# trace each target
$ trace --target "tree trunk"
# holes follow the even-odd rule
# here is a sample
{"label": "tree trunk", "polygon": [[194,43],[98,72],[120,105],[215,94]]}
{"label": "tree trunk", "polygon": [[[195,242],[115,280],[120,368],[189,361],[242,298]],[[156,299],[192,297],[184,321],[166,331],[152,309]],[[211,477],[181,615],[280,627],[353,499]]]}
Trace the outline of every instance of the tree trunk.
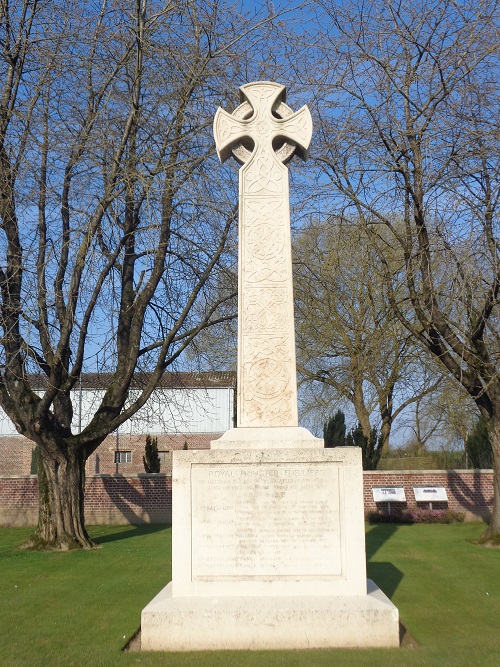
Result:
{"label": "tree trunk", "polygon": [[382,443],[381,450],[381,455],[389,453],[389,448],[390,436],[392,428],[392,424],[389,420],[382,419],[381,432]]}
{"label": "tree trunk", "polygon": [[55,455],[48,453],[45,447],[41,446],[38,471],[39,487],[39,513],[38,526],[29,541],[24,546],[29,549],[66,550],[81,548],[91,548],[95,546],[85,529],[84,518],[85,462],[82,452],[72,448],[68,448],[63,452],[58,451]]}
{"label": "tree trunk", "polygon": [[480,538],[480,543],[491,543],[500,544],[500,410],[495,410],[493,417],[489,421],[489,429],[490,437],[493,453],[493,469],[494,473],[493,477],[494,491],[493,510],[490,518],[488,527]]}
{"label": "tree trunk", "polygon": [[362,428],[363,433],[366,438],[369,439],[371,434],[370,413],[366,407],[364,399],[363,384],[362,378],[354,377],[352,401],[354,407],[356,416]]}

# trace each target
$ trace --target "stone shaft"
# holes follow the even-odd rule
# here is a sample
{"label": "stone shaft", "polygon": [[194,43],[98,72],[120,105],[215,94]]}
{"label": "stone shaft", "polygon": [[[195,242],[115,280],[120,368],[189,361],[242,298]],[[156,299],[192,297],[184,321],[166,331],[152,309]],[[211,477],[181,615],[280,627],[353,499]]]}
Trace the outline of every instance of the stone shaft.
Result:
{"label": "stone shaft", "polygon": [[285,87],[272,82],[256,82],[240,87],[243,102],[231,115],[219,108],[214,121],[214,134],[219,156],[223,161],[232,154],[242,165],[239,175],[238,346],[238,386],[237,427],[298,427],[292,273],[289,202],[288,170],[285,164],[296,154],[306,159],[312,132],[312,122],[307,106],[294,113],[284,102]]}

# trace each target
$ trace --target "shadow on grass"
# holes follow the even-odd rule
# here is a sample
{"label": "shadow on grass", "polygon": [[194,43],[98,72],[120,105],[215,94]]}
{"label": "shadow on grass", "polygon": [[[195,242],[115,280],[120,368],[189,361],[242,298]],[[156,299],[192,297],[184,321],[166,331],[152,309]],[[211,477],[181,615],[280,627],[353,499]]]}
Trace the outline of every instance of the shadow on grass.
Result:
{"label": "shadow on grass", "polygon": [[390,523],[385,523],[381,524],[376,524],[367,531],[366,536],[366,557],[368,562],[374,556],[384,543],[390,539],[398,529],[399,525]]}
{"label": "shadow on grass", "polygon": [[403,578],[403,573],[390,562],[371,562],[371,560],[383,545],[395,534],[399,527],[397,524],[376,524],[366,532],[366,540],[367,576],[376,583],[387,596],[391,599]]}
{"label": "shadow on grass", "polygon": [[396,591],[404,576],[402,572],[391,563],[387,562],[369,562],[367,565],[367,572],[368,578],[373,580],[386,595],[391,599]]}
{"label": "shadow on grass", "polygon": [[166,529],[170,527],[170,524],[142,524],[140,525],[131,525],[125,530],[114,533],[96,536],[92,535],[91,536],[94,542],[101,544],[123,540],[136,537],[155,533]]}

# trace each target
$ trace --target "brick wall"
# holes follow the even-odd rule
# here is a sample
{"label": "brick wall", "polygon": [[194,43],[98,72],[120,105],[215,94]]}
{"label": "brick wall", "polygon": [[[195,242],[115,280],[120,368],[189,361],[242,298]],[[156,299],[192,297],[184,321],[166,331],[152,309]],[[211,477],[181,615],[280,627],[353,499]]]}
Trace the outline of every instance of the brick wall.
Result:
{"label": "brick wall", "polygon": [[0,526],[13,526],[36,525],[38,517],[38,480],[36,476],[25,475],[0,476]]}
{"label": "brick wall", "polygon": [[[88,524],[161,523],[170,522],[172,505],[171,476],[163,474],[156,475],[132,474],[128,475],[89,475],[86,480],[86,520]],[[404,486],[407,502],[399,505],[405,508],[417,506],[413,492],[413,486],[443,486],[447,489],[448,503],[433,503],[434,508],[448,507],[453,510],[465,512],[468,519],[486,517],[492,508],[493,496],[493,474],[492,470],[460,471],[377,471],[364,473],[364,493],[365,511],[380,509],[387,510],[386,503],[373,503],[372,486]],[[0,525],[36,525],[38,506],[38,484],[36,476],[24,475],[0,476]],[[397,511],[397,507],[391,507],[391,511]],[[424,508],[427,503],[420,503]]]}
{"label": "brick wall", "polygon": [[364,472],[364,496],[365,512],[378,509],[383,511],[387,511],[387,503],[375,503],[373,499],[372,487],[387,486],[403,487],[405,491],[406,503],[391,503],[391,513],[403,509],[419,507],[428,507],[428,503],[416,503],[414,496],[413,487],[422,486],[444,486],[447,492],[448,502],[433,503],[433,509],[449,509],[465,513],[468,519],[487,517],[493,506],[493,470],[461,470],[439,471],[382,471]]}
{"label": "brick wall", "polygon": [[86,486],[85,516],[87,524],[162,523],[171,523],[172,509],[172,495],[171,476],[162,474],[156,475],[138,474],[125,476],[119,475],[98,475],[86,477]]}
{"label": "brick wall", "polygon": [[[86,491],[85,514],[86,521],[89,525],[108,524],[169,523],[171,519],[172,504],[171,475],[160,475],[132,474],[127,476],[121,475],[95,475],[86,477]],[[13,526],[36,525],[38,517],[38,481],[36,476],[26,475],[0,476],[0,526]]]}
{"label": "brick wall", "polygon": [[[89,458],[86,465],[86,471],[88,475],[97,474],[121,474],[126,475],[144,473],[143,456],[145,452],[146,435],[110,434]],[[31,471],[31,460],[34,443],[22,436],[0,436],[0,475],[29,475]],[[211,441],[219,438],[222,433],[208,433],[180,434],[163,434],[157,435],[158,449],[164,460],[161,464],[161,473],[171,473],[172,450],[183,449],[185,443],[189,450],[196,449],[209,449]],[[130,452],[130,462],[115,463],[115,455],[116,451],[125,452]]]}
{"label": "brick wall", "polygon": [[25,475],[30,473],[31,469],[31,460],[34,443],[22,436],[0,436],[0,475]]}

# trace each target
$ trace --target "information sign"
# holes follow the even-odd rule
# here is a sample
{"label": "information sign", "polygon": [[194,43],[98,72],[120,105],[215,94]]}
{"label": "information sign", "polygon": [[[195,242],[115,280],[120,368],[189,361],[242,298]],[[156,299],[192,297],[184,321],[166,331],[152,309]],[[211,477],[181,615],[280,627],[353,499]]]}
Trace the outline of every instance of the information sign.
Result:
{"label": "information sign", "polygon": [[406,502],[405,492],[403,487],[372,487],[373,498],[375,502]]}
{"label": "information sign", "polygon": [[448,501],[447,494],[445,487],[439,486],[426,486],[424,487],[413,487],[414,494],[416,502],[429,502]]}

